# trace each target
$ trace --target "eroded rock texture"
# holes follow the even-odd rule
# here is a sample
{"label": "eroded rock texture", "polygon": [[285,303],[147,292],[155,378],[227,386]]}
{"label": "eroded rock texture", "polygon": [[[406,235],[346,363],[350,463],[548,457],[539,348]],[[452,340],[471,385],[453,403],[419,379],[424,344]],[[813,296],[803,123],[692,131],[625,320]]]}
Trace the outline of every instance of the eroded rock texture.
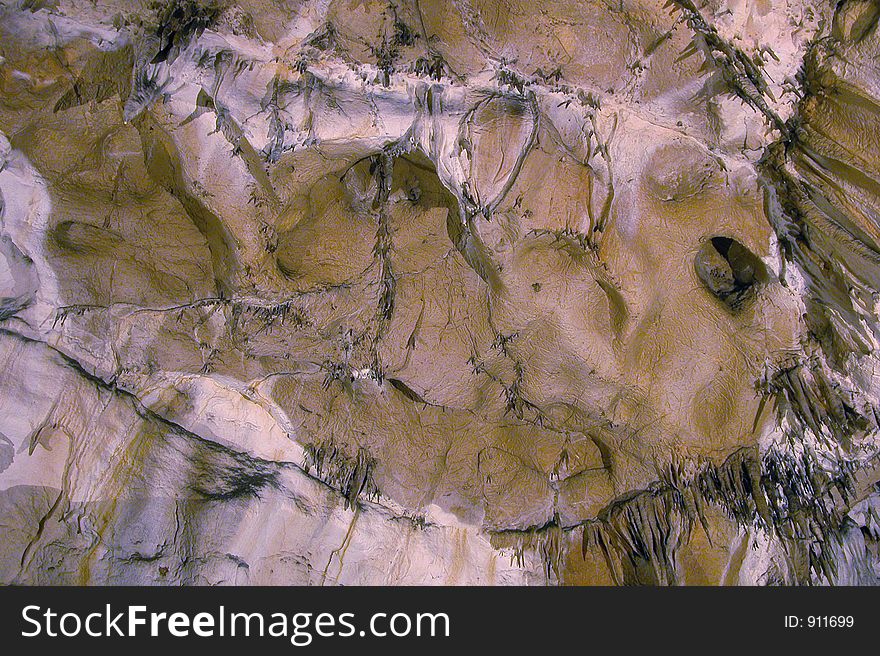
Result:
{"label": "eroded rock texture", "polygon": [[546,3],[511,0],[140,1],[22,0],[0,4],[0,527],[0,581],[20,583],[323,584],[732,584],[877,583],[879,575],[877,361],[880,272],[880,6],[868,0],[556,0]]}

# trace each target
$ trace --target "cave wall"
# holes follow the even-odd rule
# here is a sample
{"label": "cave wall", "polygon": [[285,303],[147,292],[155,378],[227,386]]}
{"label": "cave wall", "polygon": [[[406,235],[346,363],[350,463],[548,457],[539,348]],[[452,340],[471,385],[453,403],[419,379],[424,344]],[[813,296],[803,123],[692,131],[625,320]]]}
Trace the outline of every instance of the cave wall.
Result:
{"label": "cave wall", "polygon": [[545,6],[510,0],[317,2],[89,2],[59,0],[0,4],[0,403],[0,582],[32,584],[731,584],[876,583],[878,579],[877,295],[880,288],[877,5],[864,0],[551,2]]}

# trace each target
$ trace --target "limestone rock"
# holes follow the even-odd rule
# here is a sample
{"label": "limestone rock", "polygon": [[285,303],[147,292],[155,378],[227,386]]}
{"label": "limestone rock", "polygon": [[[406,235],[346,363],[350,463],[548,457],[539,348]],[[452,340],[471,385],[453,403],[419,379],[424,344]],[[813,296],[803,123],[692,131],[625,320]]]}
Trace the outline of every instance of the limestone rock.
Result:
{"label": "limestone rock", "polygon": [[269,584],[675,584],[876,583],[878,579],[878,295],[880,288],[879,10],[866,0],[706,1],[365,0],[92,2],[5,2],[0,9],[0,575],[2,583]]}

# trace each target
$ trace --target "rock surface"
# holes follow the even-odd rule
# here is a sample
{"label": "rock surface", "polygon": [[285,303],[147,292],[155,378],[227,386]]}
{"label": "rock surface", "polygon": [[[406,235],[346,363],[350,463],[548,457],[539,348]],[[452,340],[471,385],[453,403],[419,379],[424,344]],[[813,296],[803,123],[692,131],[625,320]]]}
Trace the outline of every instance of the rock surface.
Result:
{"label": "rock surface", "polygon": [[878,363],[880,268],[880,6],[869,0],[658,0],[521,2],[517,0],[307,0],[19,1],[0,3],[0,580],[28,584],[791,584],[880,582]]}

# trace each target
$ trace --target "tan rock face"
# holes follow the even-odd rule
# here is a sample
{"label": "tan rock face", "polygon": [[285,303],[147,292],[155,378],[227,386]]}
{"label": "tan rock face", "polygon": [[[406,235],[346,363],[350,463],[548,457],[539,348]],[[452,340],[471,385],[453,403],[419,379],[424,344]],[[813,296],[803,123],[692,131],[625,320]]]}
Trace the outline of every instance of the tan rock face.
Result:
{"label": "tan rock face", "polygon": [[6,372],[0,385],[0,523],[9,528],[0,545],[0,577],[20,583],[634,583],[733,584],[822,581],[869,583],[877,580],[875,354],[880,266],[877,214],[877,15],[872,3],[795,0],[786,3],[598,2],[382,2],[116,3],[101,10],[75,0],[0,9],[0,209],[0,349]]}

